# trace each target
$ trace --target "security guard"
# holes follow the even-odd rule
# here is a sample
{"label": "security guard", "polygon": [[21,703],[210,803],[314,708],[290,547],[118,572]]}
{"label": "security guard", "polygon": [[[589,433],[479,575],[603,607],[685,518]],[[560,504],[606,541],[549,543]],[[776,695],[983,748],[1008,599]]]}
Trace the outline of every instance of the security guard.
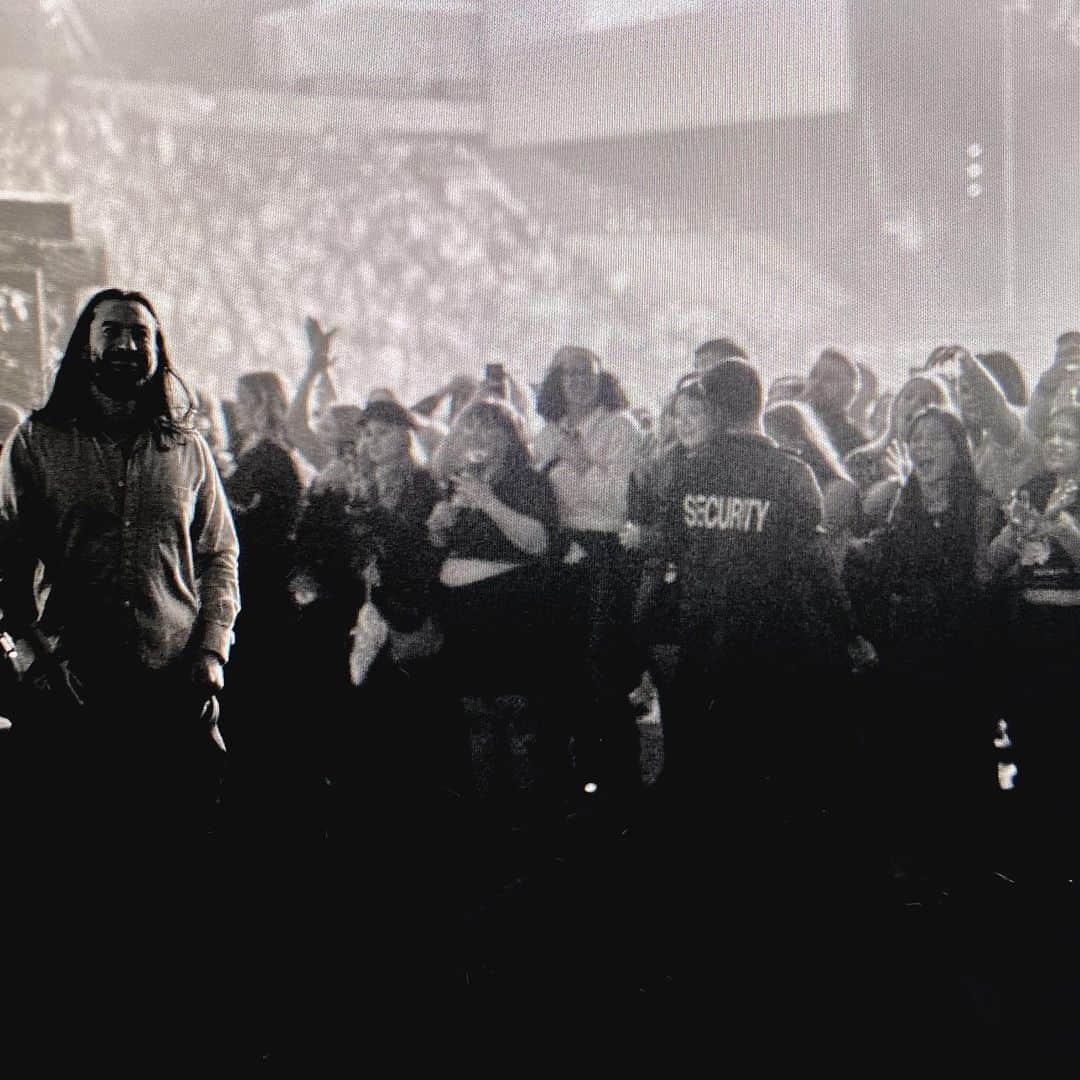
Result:
{"label": "security guard", "polygon": [[715,435],[706,450],[687,462],[666,513],[670,550],[677,555],[681,587],[680,660],[673,699],[662,720],[677,727],[681,758],[665,762],[665,785],[677,795],[689,797],[698,809],[751,804],[757,816],[788,817],[813,769],[813,726],[825,702],[816,699],[843,665],[852,631],[846,604],[825,552],[821,494],[809,467],[777,448],[761,431],[762,387],[756,370],[742,359],[726,359],[703,375],[704,393],[713,413]]}

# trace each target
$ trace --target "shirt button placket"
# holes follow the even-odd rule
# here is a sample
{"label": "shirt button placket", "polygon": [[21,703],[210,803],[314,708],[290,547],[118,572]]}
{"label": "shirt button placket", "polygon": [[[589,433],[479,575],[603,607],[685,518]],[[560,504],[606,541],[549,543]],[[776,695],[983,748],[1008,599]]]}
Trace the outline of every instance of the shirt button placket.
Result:
{"label": "shirt button placket", "polygon": [[137,516],[128,479],[134,459],[133,453],[126,463],[122,463],[121,467],[124,473],[116,483],[121,523],[120,588],[123,595],[122,606],[125,613],[131,614],[133,607],[131,596],[135,582],[134,577],[136,554],[132,530]]}

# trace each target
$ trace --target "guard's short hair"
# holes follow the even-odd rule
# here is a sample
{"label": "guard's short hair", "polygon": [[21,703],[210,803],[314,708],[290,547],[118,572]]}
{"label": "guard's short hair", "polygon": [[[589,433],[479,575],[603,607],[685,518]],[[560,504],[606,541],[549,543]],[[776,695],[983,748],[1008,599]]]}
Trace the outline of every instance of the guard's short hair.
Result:
{"label": "guard's short hair", "polygon": [[763,401],[763,392],[760,378],[755,368],[745,360],[733,358],[723,360],[703,374],[702,378],[706,399],[714,409],[720,427],[737,427],[757,423],[760,419]]}
{"label": "guard's short hair", "polygon": [[706,358],[711,362],[717,362],[729,358],[745,360],[749,360],[749,356],[745,349],[733,340],[727,337],[722,337],[707,340],[697,346],[694,350],[695,362]]}

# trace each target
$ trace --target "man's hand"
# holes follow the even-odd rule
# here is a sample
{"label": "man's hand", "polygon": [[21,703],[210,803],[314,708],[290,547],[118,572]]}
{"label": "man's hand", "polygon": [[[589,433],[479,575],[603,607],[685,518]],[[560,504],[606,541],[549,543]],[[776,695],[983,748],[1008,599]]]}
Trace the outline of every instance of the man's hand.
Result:
{"label": "man's hand", "polygon": [[216,654],[202,649],[192,663],[191,680],[194,686],[206,691],[208,695],[217,693],[224,688],[224,666],[221,658]]}
{"label": "man's hand", "polygon": [[57,638],[48,639],[38,636],[34,642],[22,641],[16,643],[15,667],[40,691],[60,695],[76,706],[85,706],[84,689],[80,679],[72,670],[68,661],[59,657],[56,652]]}

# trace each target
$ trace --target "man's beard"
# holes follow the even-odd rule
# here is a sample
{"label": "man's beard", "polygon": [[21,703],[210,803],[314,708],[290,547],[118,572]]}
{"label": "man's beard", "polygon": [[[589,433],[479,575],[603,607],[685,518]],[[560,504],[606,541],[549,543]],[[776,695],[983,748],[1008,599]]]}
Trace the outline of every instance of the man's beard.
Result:
{"label": "man's beard", "polygon": [[100,354],[91,356],[91,378],[94,385],[105,396],[117,402],[131,402],[137,399],[150,381],[149,364],[146,357],[140,353],[106,351]]}

